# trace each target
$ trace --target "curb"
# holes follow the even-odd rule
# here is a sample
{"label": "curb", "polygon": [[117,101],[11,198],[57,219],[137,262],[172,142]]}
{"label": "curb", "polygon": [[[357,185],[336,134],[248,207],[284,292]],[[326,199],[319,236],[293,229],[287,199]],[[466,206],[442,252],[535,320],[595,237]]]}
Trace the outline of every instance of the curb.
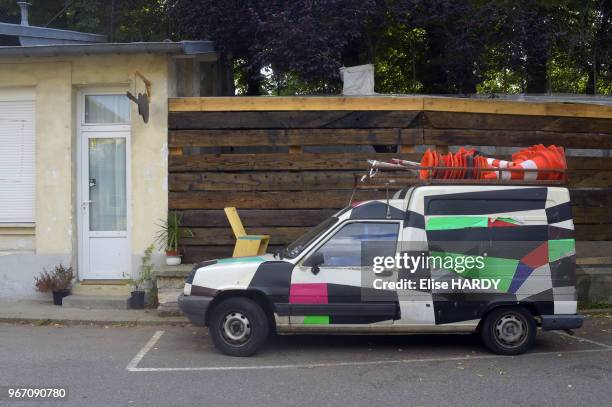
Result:
{"label": "curb", "polygon": [[140,326],[186,326],[191,324],[186,318],[174,319],[168,318],[168,321],[146,320],[99,320],[48,318],[16,317],[0,317],[0,323],[14,323],[25,324],[34,323],[40,325],[58,324],[69,325],[91,325],[100,326],[117,325]]}
{"label": "curb", "polygon": [[[50,318],[20,317],[0,317],[0,323],[16,323],[21,324],[32,323],[40,325],[47,325],[56,323],[66,325],[90,325],[101,326],[116,325],[139,326],[185,326],[190,325],[189,319],[177,316],[164,318],[168,320],[110,320],[76,319]],[[578,311],[583,314],[589,314],[594,315],[612,313],[612,308],[604,308],[600,309],[579,309]]]}
{"label": "curb", "polygon": [[581,313],[586,314],[599,314],[612,313],[612,308],[603,308],[599,309],[581,309],[577,310]]}

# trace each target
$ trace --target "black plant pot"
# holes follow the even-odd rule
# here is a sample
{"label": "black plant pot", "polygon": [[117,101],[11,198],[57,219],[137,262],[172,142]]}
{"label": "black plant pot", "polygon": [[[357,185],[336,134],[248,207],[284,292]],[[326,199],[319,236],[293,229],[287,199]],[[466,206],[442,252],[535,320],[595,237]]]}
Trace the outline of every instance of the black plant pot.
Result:
{"label": "black plant pot", "polygon": [[64,289],[66,290],[54,291],[53,292],[53,301],[54,305],[62,306],[63,298],[71,294],[71,290],[69,289]]}
{"label": "black plant pot", "polygon": [[131,301],[130,305],[132,309],[144,309],[145,299],[145,291],[132,291],[131,294]]}

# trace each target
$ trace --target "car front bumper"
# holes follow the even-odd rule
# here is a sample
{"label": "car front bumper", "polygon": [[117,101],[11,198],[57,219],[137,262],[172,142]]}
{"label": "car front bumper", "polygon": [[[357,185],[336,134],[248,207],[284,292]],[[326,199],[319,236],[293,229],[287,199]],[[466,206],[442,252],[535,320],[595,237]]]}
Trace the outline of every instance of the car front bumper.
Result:
{"label": "car front bumper", "polygon": [[196,296],[190,295],[188,296],[181,294],[178,299],[178,305],[181,311],[187,316],[191,323],[197,326],[206,326],[206,312],[210,303],[213,299],[213,297],[205,296]]}
{"label": "car front bumper", "polygon": [[584,315],[541,315],[541,326],[542,330],[546,331],[553,330],[561,330],[576,329],[582,327],[584,320]]}

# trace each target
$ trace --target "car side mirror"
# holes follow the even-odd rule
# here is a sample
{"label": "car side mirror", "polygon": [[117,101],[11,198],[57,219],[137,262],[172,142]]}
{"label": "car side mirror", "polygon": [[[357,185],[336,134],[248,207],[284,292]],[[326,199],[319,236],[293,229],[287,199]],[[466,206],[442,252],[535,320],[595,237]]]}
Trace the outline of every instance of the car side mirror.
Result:
{"label": "car side mirror", "polygon": [[320,270],[320,266],[324,264],[324,254],[320,252],[317,252],[311,256],[304,264],[304,265],[308,267],[309,266],[311,267],[311,271],[314,275],[318,274]]}

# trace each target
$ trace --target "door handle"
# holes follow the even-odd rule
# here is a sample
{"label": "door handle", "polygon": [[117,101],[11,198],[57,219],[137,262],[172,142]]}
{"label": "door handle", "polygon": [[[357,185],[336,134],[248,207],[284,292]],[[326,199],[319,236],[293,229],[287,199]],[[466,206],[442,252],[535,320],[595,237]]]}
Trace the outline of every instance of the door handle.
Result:
{"label": "door handle", "polygon": [[82,210],[85,211],[86,211],[88,206],[90,206],[88,205],[94,202],[90,200],[86,200],[88,201],[83,201],[81,204]]}

